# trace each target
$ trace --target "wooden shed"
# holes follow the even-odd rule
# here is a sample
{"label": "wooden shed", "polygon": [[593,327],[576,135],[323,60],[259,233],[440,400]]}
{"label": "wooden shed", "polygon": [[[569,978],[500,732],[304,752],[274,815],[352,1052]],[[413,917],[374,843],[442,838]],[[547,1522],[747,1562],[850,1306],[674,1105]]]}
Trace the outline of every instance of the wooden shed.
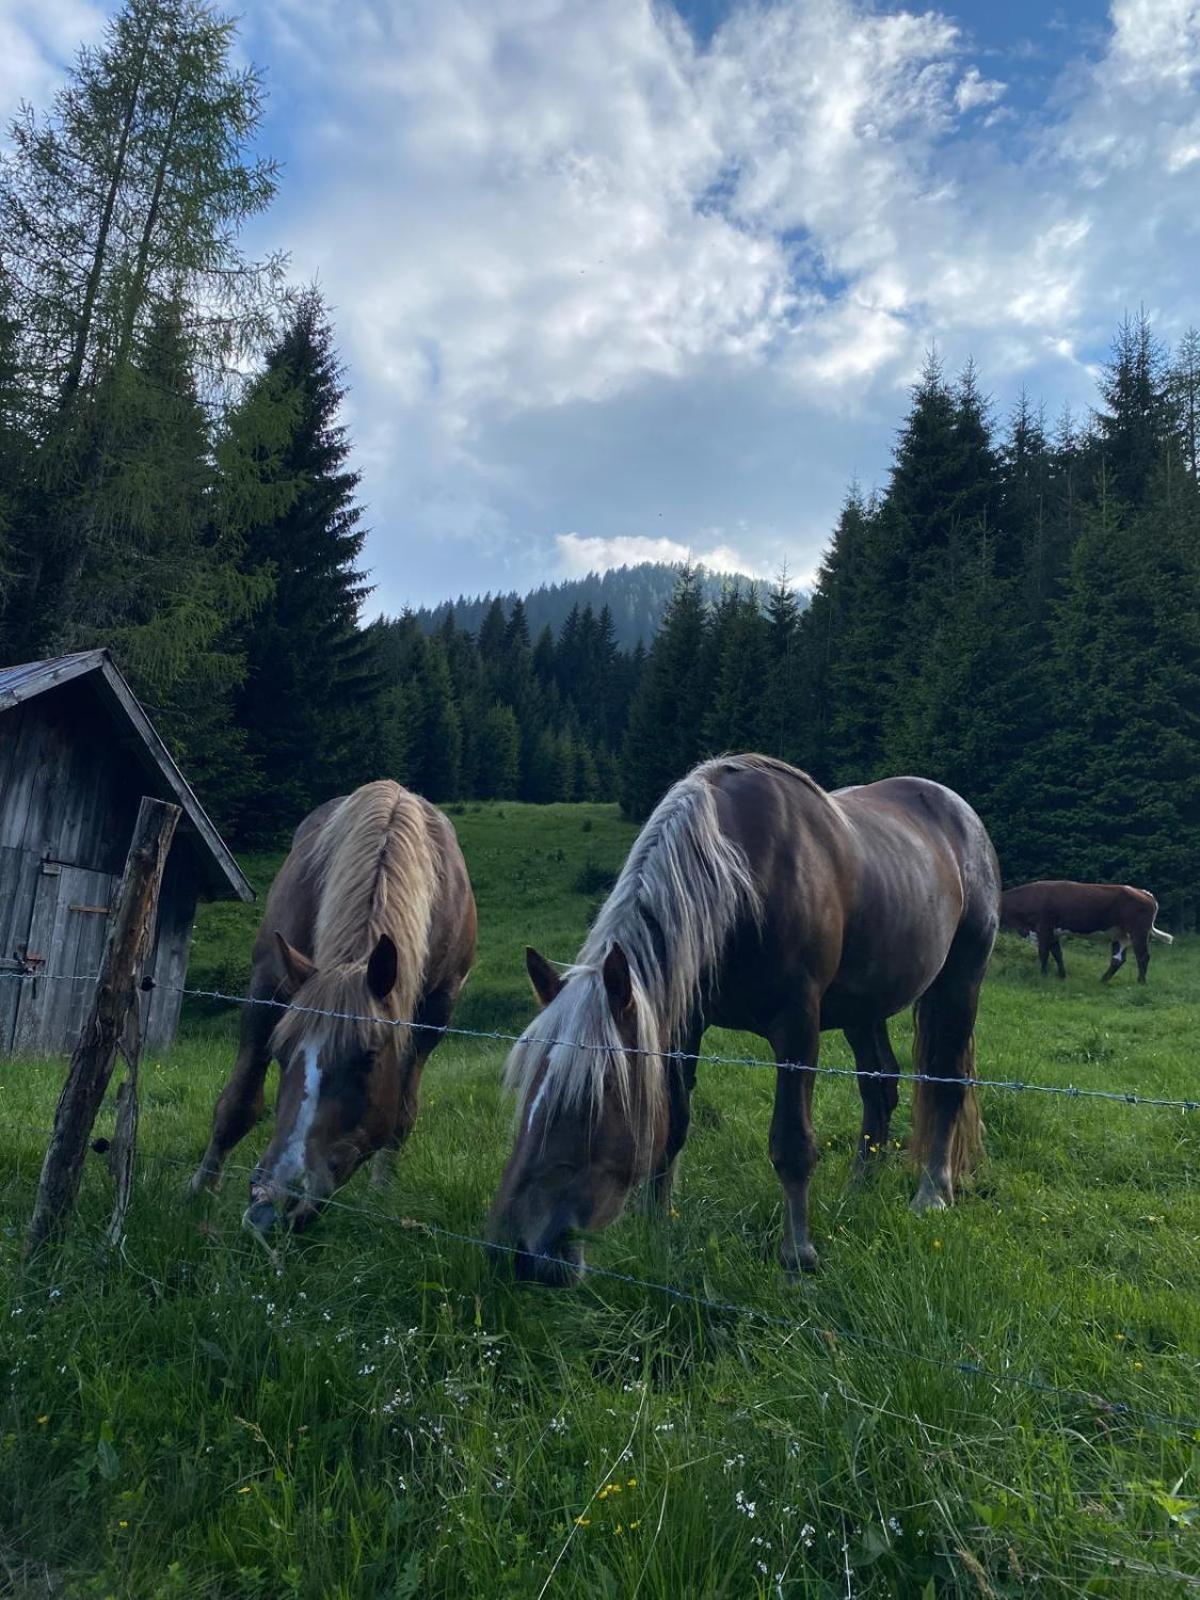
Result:
{"label": "wooden shed", "polygon": [[145,1040],[158,1045],[170,1042],[178,1022],[197,900],[204,898],[254,899],[253,891],[107,651],[95,650],[0,670],[0,1052],[30,1054],[70,1051],[79,1037],[103,951],[109,919],[142,795],[174,801],[183,811],[166,867],[154,940],[151,972],[155,980],[145,1015]]}

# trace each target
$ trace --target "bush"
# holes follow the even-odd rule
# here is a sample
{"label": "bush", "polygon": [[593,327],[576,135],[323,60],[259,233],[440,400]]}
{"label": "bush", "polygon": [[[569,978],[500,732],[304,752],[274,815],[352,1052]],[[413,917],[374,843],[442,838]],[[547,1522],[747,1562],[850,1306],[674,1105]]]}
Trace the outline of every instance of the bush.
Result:
{"label": "bush", "polygon": [[599,893],[606,893],[612,889],[617,879],[618,873],[589,858],[580,869],[572,883],[572,887],[575,892],[586,895],[593,895]]}

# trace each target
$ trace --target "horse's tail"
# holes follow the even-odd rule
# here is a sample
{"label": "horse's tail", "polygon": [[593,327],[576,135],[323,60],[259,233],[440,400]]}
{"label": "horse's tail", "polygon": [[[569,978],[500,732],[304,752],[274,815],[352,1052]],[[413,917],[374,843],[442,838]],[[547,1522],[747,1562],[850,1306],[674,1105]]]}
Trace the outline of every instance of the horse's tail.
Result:
{"label": "horse's tail", "polygon": [[973,1082],[975,1075],[975,1047],[973,1030],[950,1071],[945,1060],[936,1058],[931,1035],[937,1021],[930,1013],[938,1001],[927,993],[916,1003],[912,1069],[919,1079],[914,1086],[910,1155],[920,1170],[927,1167],[933,1148],[940,1108],[944,1108],[946,1095],[958,1093],[952,1080],[961,1079],[965,1086],[955,1123],[949,1152],[950,1177],[953,1185],[978,1164],[984,1154],[984,1127]]}
{"label": "horse's tail", "polygon": [[1173,944],[1173,937],[1169,934],[1152,925],[1149,932],[1150,939],[1158,940],[1169,945]]}

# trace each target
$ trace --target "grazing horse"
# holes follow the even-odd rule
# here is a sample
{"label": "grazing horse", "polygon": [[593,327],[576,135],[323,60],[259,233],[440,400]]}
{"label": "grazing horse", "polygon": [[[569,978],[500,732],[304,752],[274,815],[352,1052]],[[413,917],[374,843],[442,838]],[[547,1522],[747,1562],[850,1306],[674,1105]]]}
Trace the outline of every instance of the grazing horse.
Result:
{"label": "grazing horse", "polygon": [[945,1082],[916,1085],[912,1149],[924,1170],[914,1208],[942,1207],[952,1202],[955,1182],[981,1146],[981,1127],[971,1085],[976,1004],[997,928],[1000,872],[981,820],[959,796],[933,782],[906,776],[830,793],[786,763],[749,753],[705,762],[672,788],[648,820],[574,964],[561,977],[536,951],[527,951],[528,972],[543,1009],[512,1048],[506,1076],[519,1095],[516,1139],[491,1215],[492,1238],[514,1252],[517,1275],[565,1283],[582,1269],[576,1231],[602,1227],[616,1219],[634,1185],[647,1178],[660,1205],[667,1206],[675,1159],[686,1138],[699,1042],[708,1024],[760,1034],[779,1062],[768,1149],[788,1204],[781,1260],[789,1272],[817,1265],[808,1225],[808,1184],[818,1153],[811,1118],[813,1071],[822,1030],[843,1029],[855,1056],[863,1105],[860,1165],[886,1146],[899,1069],[888,1038],[886,1018],[916,1002],[915,1068]]}
{"label": "grazing horse", "polygon": [[1124,885],[1098,885],[1059,881],[1038,881],[1005,891],[1001,898],[1001,928],[1036,939],[1042,975],[1048,974],[1048,958],[1053,955],[1060,980],[1066,977],[1059,937],[1063,932],[1085,935],[1103,933],[1112,936],[1111,959],[1100,981],[1108,982],[1125,963],[1128,946],[1132,944],[1137,962],[1139,983],[1146,982],[1151,939],[1173,944],[1172,937],[1155,926],[1159,903],[1149,892]]}
{"label": "grazing horse", "polygon": [[469,877],[452,825],[442,813],[392,780],[382,780],[320,806],[303,821],[270,891],[253,955],[250,998],[292,1002],[282,1013],[268,1004],[244,1007],[238,1058],[215,1109],[211,1143],[190,1185],[193,1193],[216,1183],[229,1150],[246,1134],[263,1110],[263,1082],[271,1058],[280,1061],[280,1081],[273,1136],[251,1179],[246,1225],[263,1234],[284,1221],[301,1228],[373,1152],[375,1181],[385,1182],[391,1160],[415,1123],[422,1068],[446,1026],[475,954],[476,912]]}

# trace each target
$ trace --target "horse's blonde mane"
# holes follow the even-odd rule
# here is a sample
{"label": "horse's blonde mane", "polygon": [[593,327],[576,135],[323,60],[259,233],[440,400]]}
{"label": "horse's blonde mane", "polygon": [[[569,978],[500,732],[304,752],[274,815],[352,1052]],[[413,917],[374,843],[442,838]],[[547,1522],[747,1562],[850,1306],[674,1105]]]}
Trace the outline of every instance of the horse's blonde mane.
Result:
{"label": "horse's blonde mane", "polygon": [[[389,1036],[399,1043],[409,1030],[354,1020],[362,1017],[388,1023],[410,1021],[423,981],[438,881],[438,847],[426,803],[392,780],[380,780],[360,787],[335,808],[307,844],[304,868],[316,881],[318,900],[312,958],[316,971],[293,997],[294,1007],[283,1016],[275,1031],[276,1045],[319,1034],[324,1047],[338,1051],[357,1044],[376,1048]],[[398,981],[385,1003],[378,1002],[368,989],[365,970],[371,953],[384,934],[392,939],[398,953]],[[341,1013],[336,1017],[314,1018],[312,1011]]]}
{"label": "horse's blonde mane", "polygon": [[[538,1103],[548,1109],[596,1108],[606,1090],[615,1093],[634,1120],[635,1136],[650,1131],[667,1090],[664,1053],[678,1048],[735,926],[747,916],[761,918],[761,900],[743,850],[722,831],[712,780],[719,771],[749,763],[737,758],[706,762],[675,784],[656,808],[639,835],[558,996],[532,1022],[510,1052],[505,1082],[517,1092],[522,1114],[534,1082],[538,1080]],[[628,956],[637,1016],[636,1053],[631,1056],[620,1035],[606,995],[601,970],[606,954],[618,942]]]}

